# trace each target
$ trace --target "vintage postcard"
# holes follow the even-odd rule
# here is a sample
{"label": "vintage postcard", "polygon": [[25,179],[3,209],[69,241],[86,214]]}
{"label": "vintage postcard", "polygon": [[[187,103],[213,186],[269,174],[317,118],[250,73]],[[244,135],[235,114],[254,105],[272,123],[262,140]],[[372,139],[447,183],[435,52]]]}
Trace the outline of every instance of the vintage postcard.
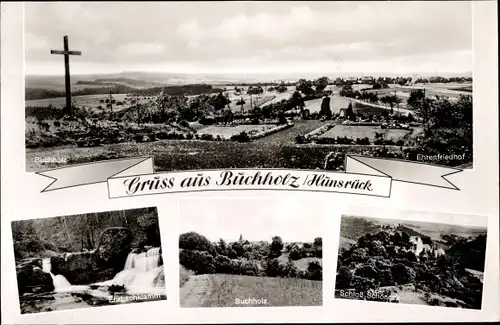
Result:
{"label": "vintage postcard", "polygon": [[498,139],[498,34],[497,1],[272,1],[6,2],[1,4],[1,277],[2,324],[143,324],[441,322],[500,322]]}

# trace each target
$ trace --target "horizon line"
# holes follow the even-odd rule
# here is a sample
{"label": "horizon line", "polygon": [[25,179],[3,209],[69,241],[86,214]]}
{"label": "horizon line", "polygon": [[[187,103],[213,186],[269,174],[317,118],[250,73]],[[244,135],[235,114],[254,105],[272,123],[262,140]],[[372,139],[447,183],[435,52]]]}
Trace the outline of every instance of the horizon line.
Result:
{"label": "horizon line", "polygon": [[[338,72],[325,72],[321,73],[317,72],[268,72],[254,72],[250,73],[246,72],[202,72],[204,71],[196,72],[192,71],[188,72],[148,71],[150,70],[120,70],[122,71],[108,72],[73,73],[71,73],[71,76],[80,76],[101,75],[122,74],[129,73],[162,74],[199,75],[257,75],[287,75],[285,76],[294,75],[300,76],[303,75],[322,75],[326,76],[331,75],[335,75],[339,76],[349,74],[358,74],[367,77],[371,74],[376,75],[427,75],[440,76],[449,74],[458,75],[464,74],[464,75],[474,73],[470,70],[458,72],[449,72],[443,71],[437,74],[434,72],[415,72],[411,71],[405,72],[347,72],[340,73]],[[51,74],[35,73],[25,73],[25,76],[47,76],[54,77],[59,76],[64,77],[64,73]]]}

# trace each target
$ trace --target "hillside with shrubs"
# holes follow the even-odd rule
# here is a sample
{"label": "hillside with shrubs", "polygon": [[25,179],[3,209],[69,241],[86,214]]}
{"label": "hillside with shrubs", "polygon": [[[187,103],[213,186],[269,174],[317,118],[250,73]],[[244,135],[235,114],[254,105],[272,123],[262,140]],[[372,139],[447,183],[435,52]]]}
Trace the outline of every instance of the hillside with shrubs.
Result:
{"label": "hillside with shrubs", "polygon": [[[336,296],[339,296],[341,291],[363,292],[366,300],[388,301],[380,298],[396,294],[404,298],[401,302],[411,296],[412,302],[417,301],[422,304],[473,309],[481,309],[483,284],[481,279],[474,274],[484,272],[484,266],[486,246],[486,232],[467,237],[458,236],[454,234],[441,234],[441,240],[433,240],[409,227],[402,225],[392,226],[378,225],[362,218],[344,217],[342,221],[341,235],[351,243],[339,250],[336,281]],[[411,240],[411,236],[419,236],[430,249],[417,252],[415,245]],[[434,254],[432,249],[443,248],[445,254]],[[376,297],[370,300],[368,296]]]}
{"label": "hillside with shrubs", "polygon": [[[304,243],[293,242],[289,243],[284,243],[280,236],[275,236],[269,241],[253,241],[245,240],[242,235],[238,241],[230,242],[221,239],[217,242],[211,242],[204,236],[195,232],[188,232],[179,236],[179,261],[184,274],[200,275],[205,274],[221,274],[260,277],[296,278],[318,281],[322,281],[322,237],[315,238],[312,242]],[[181,285],[187,281],[185,278]]]}

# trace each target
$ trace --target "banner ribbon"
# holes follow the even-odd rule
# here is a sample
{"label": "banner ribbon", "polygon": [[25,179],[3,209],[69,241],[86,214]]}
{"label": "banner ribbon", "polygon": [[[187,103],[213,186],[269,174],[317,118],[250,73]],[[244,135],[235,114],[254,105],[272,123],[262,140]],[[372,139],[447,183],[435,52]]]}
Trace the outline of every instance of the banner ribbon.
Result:
{"label": "banner ribbon", "polygon": [[186,171],[177,171],[154,173],[153,157],[144,157],[112,160],[64,167],[36,173],[54,180],[42,192],[61,190],[65,188],[107,182],[109,198],[115,198],[144,195],[183,192],[227,190],[292,190],[345,193],[383,197],[390,197],[393,181],[404,182],[456,190],[460,190],[445,177],[463,171],[455,168],[435,166],[421,163],[401,160],[350,155],[346,155],[344,171],[277,169],[229,169]]}

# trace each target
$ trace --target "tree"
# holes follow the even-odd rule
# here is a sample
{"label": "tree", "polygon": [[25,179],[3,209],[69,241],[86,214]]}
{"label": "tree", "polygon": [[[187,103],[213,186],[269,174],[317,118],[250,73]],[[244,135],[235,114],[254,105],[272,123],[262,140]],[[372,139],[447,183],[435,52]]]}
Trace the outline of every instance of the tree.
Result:
{"label": "tree", "polygon": [[345,112],[345,117],[349,120],[355,120],[355,114],[353,110],[353,106],[352,102],[349,102],[348,106]]}
{"label": "tree", "polygon": [[312,89],[313,84],[310,80],[302,79],[300,79],[297,84],[296,86],[296,90],[299,91],[305,95],[310,95],[314,93],[313,87]]}
{"label": "tree", "polygon": [[288,89],[283,83],[281,84],[280,85],[275,87],[275,90],[280,93],[286,92]]}
{"label": "tree", "polygon": [[206,251],[211,254],[215,254],[215,249],[210,241],[204,236],[195,232],[190,232],[179,235],[179,248],[184,249],[196,250],[201,251]]}
{"label": "tree", "polygon": [[322,268],[321,264],[317,261],[310,261],[307,268],[307,271],[309,275],[309,279],[312,280],[322,280]]}
{"label": "tree", "polygon": [[252,85],[248,88],[247,93],[249,95],[258,95],[263,93],[263,88],[259,85]]}
{"label": "tree", "polygon": [[317,237],[314,239],[313,246],[314,247],[322,247],[322,237]]}
{"label": "tree", "polygon": [[332,112],[330,108],[330,98],[329,96],[325,96],[322,101],[320,112],[319,116],[323,116],[327,119],[331,119],[332,115]]}
{"label": "tree", "polygon": [[280,236],[274,236],[272,239],[272,241],[270,247],[270,253],[269,253],[271,258],[279,257],[284,246],[283,242]]}
{"label": "tree", "polygon": [[290,99],[290,105],[294,107],[297,111],[298,108],[302,114],[303,108],[304,110],[305,104],[303,98],[299,91],[295,91]]}
{"label": "tree", "polygon": [[226,110],[225,112],[224,110],[223,116],[223,120],[225,123],[229,123],[233,121],[234,117],[234,115],[232,111],[230,110]]}
{"label": "tree", "polygon": [[284,111],[280,111],[278,114],[278,124],[280,125],[287,124],[287,120],[285,116]]}
{"label": "tree", "polygon": [[276,258],[272,258],[266,263],[266,267],[265,272],[268,277],[277,277],[281,275],[282,274],[281,270],[281,266],[278,259]]}
{"label": "tree", "polygon": [[352,274],[348,267],[342,266],[338,268],[338,270],[335,281],[336,282],[335,287],[335,289],[339,290],[340,289],[347,289],[351,287],[351,284]]}
{"label": "tree", "polygon": [[319,78],[314,81],[314,85],[316,90],[316,92],[321,92],[327,87],[329,82],[329,78],[325,76],[320,78]]}
{"label": "tree", "polygon": [[221,92],[216,95],[211,97],[209,103],[213,106],[215,110],[219,110],[223,109],[226,105],[230,103],[229,99]]}
{"label": "tree", "polygon": [[349,98],[355,97],[355,94],[351,85],[349,84],[345,84],[342,88],[339,94],[344,97],[351,97]]}
{"label": "tree", "polygon": [[215,247],[218,254],[221,255],[226,255],[228,254],[227,249],[227,245],[225,241],[224,241],[221,237],[217,243],[216,247]]}
{"label": "tree", "polygon": [[289,254],[289,258],[293,260],[298,260],[304,257],[304,253],[302,249],[296,245],[295,245],[290,249]]}
{"label": "tree", "polygon": [[212,274],[216,272],[216,261],[212,255],[205,251],[201,251],[185,249],[179,252],[179,263],[187,269],[192,270],[197,274]]}
{"label": "tree", "polygon": [[318,237],[314,239],[313,246],[313,252],[314,256],[318,258],[322,258],[322,238],[320,237]]}
{"label": "tree", "polygon": [[421,108],[424,97],[424,91],[420,89],[416,89],[418,90],[412,90],[408,99],[407,100],[407,106],[414,110],[418,110]]}

